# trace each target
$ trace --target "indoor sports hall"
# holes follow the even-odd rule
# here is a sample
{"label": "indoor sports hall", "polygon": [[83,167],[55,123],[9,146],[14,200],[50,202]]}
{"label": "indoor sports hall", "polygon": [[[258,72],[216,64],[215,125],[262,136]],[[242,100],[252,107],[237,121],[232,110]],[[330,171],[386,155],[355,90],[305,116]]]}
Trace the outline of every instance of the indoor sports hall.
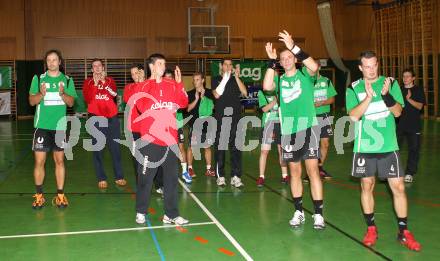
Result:
{"label": "indoor sports hall", "polygon": [[439,186],[440,152],[439,62],[440,54],[440,1],[434,0],[132,0],[0,0],[0,260],[425,260],[440,260],[439,226],[440,206]]}

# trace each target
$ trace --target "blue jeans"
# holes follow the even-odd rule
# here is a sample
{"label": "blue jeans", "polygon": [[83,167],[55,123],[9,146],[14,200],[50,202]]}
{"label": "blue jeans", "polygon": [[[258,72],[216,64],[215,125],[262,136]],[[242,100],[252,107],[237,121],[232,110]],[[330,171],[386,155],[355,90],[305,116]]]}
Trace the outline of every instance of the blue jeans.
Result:
{"label": "blue jeans", "polygon": [[[115,116],[108,119],[108,127],[99,127],[98,122],[95,122],[94,126],[101,132],[103,133],[106,138],[106,142],[105,146],[109,148],[112,159],[112,163],[114,172],[114,176],[115,180],[123,179],[124,177],[122,170],[120,144],[115,141],[115,139],[120,139],[120,123],[118,118],[119,117]],[[107,179],[104,169],[103,160],[103,154],[104,148],[100,151],[93,151],[93,161],[95,169],[96,176],[99,182]],[[96,144],[97,140],[92,134],[92,143]]]}

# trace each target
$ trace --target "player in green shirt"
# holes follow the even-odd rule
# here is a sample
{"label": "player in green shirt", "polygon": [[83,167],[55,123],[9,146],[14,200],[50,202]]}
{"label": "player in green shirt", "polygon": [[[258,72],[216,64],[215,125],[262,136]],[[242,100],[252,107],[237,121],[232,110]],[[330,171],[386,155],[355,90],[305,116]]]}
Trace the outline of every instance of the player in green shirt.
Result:
{"label": "player in green shirt", "polygon": [[359,68],[363,75],[363,78],[352,83],[346,91],[346,106],[348,114],[355,123],[355,131],[354,154],[352,168],[352,176],[361,178],[361,205],[368,228],[363,240],[364,245],[373,246],[378,238],[376,226],[374,220],[374,195],[375,175],[377,171],[380,179],[387,180],[393,195],[394,207],[396,213],[399,230],[397,239],[410,250],[421,251],[421,246],[407,228],[407,200],[404,183],[404,174],[401,170],[396,133],[395,117],[400,117],[404,103],[401,91],[397,82],[392,78],[378,75],[378,60],[376,54],[370,50],[361,53],[359,60]]}
{"label": "player in green shirt", "polygon": [[43,185],[45,174],[45,164],[48,152],[52,151],[55,164],[55,171],[57,187],[57,195],[55,199],[56,206],[61,208],[68,206],[68,202],[64,192],[65,169],[64,162],[64,150],[66,126],[66,108],[74,106],[74,100],[77,96],[74,84],[72,79],[61,72],[59,67],[62,63],[62,58],[61,53],[57,50],[49,50],[45,56],[47,71],[40,76],[34,75],[29,92],[29,102],[31,106],[36,106],[34,121],[33,152],[34,150],[35,163],[33,172],[36,189],[35,199],[32,205],[34,209],[40,209],[44,206],[45,200],[43,193]]}
{"label": "player in green shirt", "polygon": [[281,134],[279,117],[278,108],[279,108],[275,91],[264,91],[260,90],[258,93],[258,100],[260,108],[263,113],[262,118],[261,149],[259,161],[259,177],[257,180],[257,186],[261,188],[264,184],[265,178],[265,171],[267,158],[271,148],[271,144],[275,143],[277,146],[282,174],[281,182],[287,185],[289,178],[286,163],[282,160],[281,153]]}
{"label": "player in green shirt", "polygon": [[[272,43],[266,43],[266,50],[267,54],[270,59],[263,83],[263,89],[267,91],[278,89],[280,106],[279,111],[281,124],[282,144],[282,158],[287,163],[291,173],[291,190],[296,210],[289,224],[294,227],[298,227],[305,222],[305,216],[302,205],[302,196],[303,188],[301,180],[301,161],[304,161],[311,184],[311,190],[315,211],[314,217],[314,229],[322,229],[326,226],[322,215],[323,209],[323,190],[318,168],[319,150],[319,138],[312,127],[317,125],[316,113],[313,98],[313,77],[318,70],[318,65],[315,60],[299,48],[294,42],[291,36],[288,32],[284,31],[279,33],[280,41],[284,42],[287,49],[280,52],[280,63],[285,72],[280,78],[274,77],[275,73],[277,54],[276,50],[272,48]],[[304,67],[300,70],[296,69],[295,64],[297,60],[302,61]]]}
{"label": "player in green shirt", "polygon": [[320,149],[321,157],[319,161],[319,168],[320,174],[322,178],[330,178],[332,177],[328,172],[323,169],[323,166],[327,157],[328,150],[330,142],[330,137],[333,136],[333,132],[330,119],[330,105],[335,102],[335,97],[337,93],[331,81],[326,77],[321,75],[318,71],[315,77],[314,82],[314,99],[316,114],[318,120],[318,124],[316,127],[320,137]]}

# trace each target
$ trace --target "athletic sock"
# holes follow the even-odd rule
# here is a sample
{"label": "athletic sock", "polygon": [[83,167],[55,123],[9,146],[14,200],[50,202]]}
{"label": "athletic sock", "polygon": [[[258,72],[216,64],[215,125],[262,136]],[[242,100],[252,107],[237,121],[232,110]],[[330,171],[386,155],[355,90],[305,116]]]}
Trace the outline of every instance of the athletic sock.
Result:
{"label": "athletic sock", "polygon": [[313,200],[314,207],[315,211],[315,214],[319,214],[322,215],[323,211],[323,200]]}
{"label": "athletic sock", "polygon": [[367,226],[375,226],[374,215],[374,213],[365,214],[364,212],[364,217],[367,224]]}
{"label": "athletic sock", "polygon": [[209,170],[210,170],[212,166],[210,165],[206,165],[206,169]]}
{"label": "athletic sock", "polygon": [[64,194],[64,193],[63,189],[57,189],[57,194]]}
{"label": "athletic sock", "polygon": [[299,197],[295,198],[295,196],[293,199],[295,207],[295,209],[301,212],[303,211],[302,202],[302,197]]}
{"label": "athletic sock", "polygon": [[38,185],[34,186],[36,187],[36,193],[39,194],[43,194],[43,185]]}
{"label": "athletic sock", "polygon": [[399,232],[402,234],[404,230],[407,230],[407,217],[403,218],[399,218],[398,216],[397,220],[398,222]]}

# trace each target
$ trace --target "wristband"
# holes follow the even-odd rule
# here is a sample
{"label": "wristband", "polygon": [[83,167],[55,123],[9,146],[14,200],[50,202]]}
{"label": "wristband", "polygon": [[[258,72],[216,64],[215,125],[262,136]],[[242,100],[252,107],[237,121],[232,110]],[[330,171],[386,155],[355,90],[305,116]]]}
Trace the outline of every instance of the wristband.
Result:
{"label": "wristband", "polygon": [[303,61],[311,56],[308,55],[310,54],[308,54],[301,49],[301,48],[296,45],[291,49],[291,51],[295,56],[297,58],[302,61]]}
{"label": "wristband", "polygon": [[267,61],[267,65],[269,69],[271,69],[275,70],[277,66],[277,60],[275,59],[269,59],[271,60]]}
{"label": "wristband", "polygon": [[381,95],[384,102],[388,108],[393,107],[396,103],[396,102],[392,96],[391,96],[389,92],[385,95]]}

